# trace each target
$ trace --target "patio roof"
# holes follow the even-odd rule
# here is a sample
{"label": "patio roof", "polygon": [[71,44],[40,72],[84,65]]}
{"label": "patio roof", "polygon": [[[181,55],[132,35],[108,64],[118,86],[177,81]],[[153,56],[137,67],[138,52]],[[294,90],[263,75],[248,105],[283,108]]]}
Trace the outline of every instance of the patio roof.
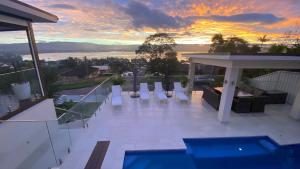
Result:
{"label": "patio roof", "polygon": [[[195,63],[199,63],[203,64],[216,66],[225,67],[226,69],[223,85],[223,89],[219,108],[219,112],[218,117],[221,122],[227,122],[230,117],[231,108],[235,90],[238,81],[243,69],[300,69],[300,56],[282,56],[258,55],[241,55],[219,54],[196,54],[183,54],[183,56],[188,57],[190,62],[189,75],[189,80],[188,87],[189,91],[192,91],[194,82],[195,70]],[[299,109],[294,102],[294,109]],[[300,112],[296,112],[297,115],[291,115],[295,118]]]}
{"label": "patio roof", "polygon": [[28,20],[32,22],[38,23],[39,22],[56,22],[58,21],[58,17],[45,11],[35,7],[22,2],[17,0],[1,0],[0,5],[0,9],[1,13],[23,19]]}
{"label": "patio roof", "polygon": [[228,55],[214,54],[200,54],[194,53],[196,54],[184,54],[182,55],[188,58],[189,58],[190,62],[196,63],[200,63],[210,65],[225,67],[239,68],[256,69],[262,68],[285,69],[300,69],[300,56],[289,56],[267,55],[232,55],[226,54]]}
{"label": "patio roof", "polygon": [[45,11],[27,4],[17,0],[1,0],[0,3],[0,31],[9,31],[22,30],[26,29],[27,26],[28,28],[28,23],[55,23],[58,21],[58,17]]}

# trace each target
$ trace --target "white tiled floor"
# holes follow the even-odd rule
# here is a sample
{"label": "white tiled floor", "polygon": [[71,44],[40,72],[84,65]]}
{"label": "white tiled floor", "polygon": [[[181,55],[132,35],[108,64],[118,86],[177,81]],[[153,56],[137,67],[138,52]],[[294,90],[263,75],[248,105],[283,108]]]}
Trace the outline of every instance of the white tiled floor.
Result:
{"label": "white tiled floor", "polygon": [[167,103],[159,103],[153,96],[148,103],[143,103],[138,99],[134,99],[130,98],[128,93],[123,93],[124,105],[119,108],[113,108],[108,101],[97,114],[97,116],[92,118],[89,122],[89,127],[79,136],[80,138],[72,145],[72,152],[65,160],[61,168],[66,169],[83,169],[97,141],[102,140],[110,140],[111,142],[102,167],[104,169],[121,169],[123,161],[125,150],[165,149],[172,149],[185,148],[182,138],[216,137],[239,136],[247,136],[268,135],[279,143],[283,144],[300,143],[300,122],[294,120],[288,116],[291,107],[287,105],[267,105],[265,114],[254,114],[242,115],[233,113],[229,123],[225,124],[220,123],[217,119],[217,112],[204,101],[201,100],[202,92],[194,92],[191,99],[190,103],[181,103],[174,98],[170,98]]}

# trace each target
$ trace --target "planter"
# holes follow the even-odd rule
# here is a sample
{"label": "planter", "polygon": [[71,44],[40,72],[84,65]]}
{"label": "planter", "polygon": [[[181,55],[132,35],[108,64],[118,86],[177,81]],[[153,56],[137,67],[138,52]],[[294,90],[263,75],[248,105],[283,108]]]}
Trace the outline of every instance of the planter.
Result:
{"label": "planter", "polygon": [[29,82],[25,82],[20,84],[13,83],[15,84],[11,84],[12,88],[13,91],[15,95],[19,100],[23,100],[28,99],[31,97],[31,91],[30,84]]}
{"label": "planter", "polygon": [[15,96],[11,95],[1,95],[0,93],[0,117],[7,114],[9,112],[11,112],[17,110],[19,107],[19,102]]}

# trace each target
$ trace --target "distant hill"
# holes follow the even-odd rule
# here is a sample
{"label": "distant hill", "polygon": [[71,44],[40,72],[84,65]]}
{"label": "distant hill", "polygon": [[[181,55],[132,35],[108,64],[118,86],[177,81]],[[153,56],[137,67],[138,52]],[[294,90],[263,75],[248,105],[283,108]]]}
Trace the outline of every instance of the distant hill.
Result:
{"label": "distant hill", "polygon": [[[51,42],[49,43],[39,43],[37,44],[39,52],[40,53],[55,53],[88,52],[98,52],[119,51],[134,51],[137,49],[138,45],[101,45],[90,43],[65,42]],[[5,53],[24,54],[28,54],[30,53],[29,46],[27,43],[17,43],[15,44],[0,44],[0,53]],[[189,45],[184,44],[181,44],[177,45],[176,50],[180,51],[184,51],[189,52],[187,51],[196,52],[207,52],[210,45],[188,44]]]}

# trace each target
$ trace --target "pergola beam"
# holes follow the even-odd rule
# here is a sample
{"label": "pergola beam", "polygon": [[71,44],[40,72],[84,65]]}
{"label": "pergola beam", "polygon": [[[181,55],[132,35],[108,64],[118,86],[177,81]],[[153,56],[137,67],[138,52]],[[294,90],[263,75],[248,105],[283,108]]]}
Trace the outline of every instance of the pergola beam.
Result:
{"label": "pergola beam", "polygon": [[249,60],[251,61],[232,61],[232,67],[238,68],[249,69],[263,69],[261,68],[268,69],[300,69],[300,61],[283,61],[285,60],[279,61],[253,61]]}

